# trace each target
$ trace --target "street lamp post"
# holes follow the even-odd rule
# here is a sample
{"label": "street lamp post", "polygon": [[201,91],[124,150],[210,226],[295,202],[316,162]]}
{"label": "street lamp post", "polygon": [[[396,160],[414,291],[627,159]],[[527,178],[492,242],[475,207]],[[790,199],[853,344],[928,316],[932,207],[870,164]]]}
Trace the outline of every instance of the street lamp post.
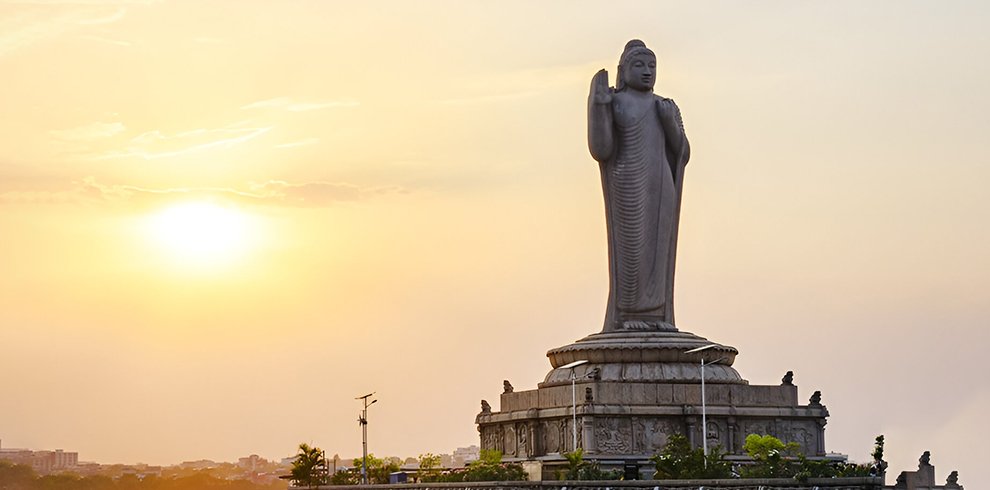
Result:
{"label": "street lamp post", "polygon": [[359,420],[362,430],[363,461],[361,471],[361,476],[362,484],[368,484],[367,462],[368,458],[367,441],[367,410],[369,406],[377,402],[377,399],[373,400],[369,403],[368,399],[376,393],[373,392],[363,396],[354,399],[363,401],[363,408]]}
{"label": "street lamp post", "polygon": [[[724,357],[706,363],[703,354],[700,361],[701,392],[702,408],[702,431],[703,453],[705,455],[704,466],[707,467],[707,436],[708,438],[706,411],[706,404],[705,381],[704,367],[708,364],[712,364],[717,363],[725,359]],[[710,344],[683,352],[686,354],[702,352],[718,346],[715,344]]]}
{"label": "street lamp post", "polygon": [[570,379],[572,386],[572,429],[573,443],[572,450],[577,450],[577,435],[576,412],[576,375],[572,369],[576,367],[588,363],[588,360],[578,360],[560,367],[559,369],[571,369]]}

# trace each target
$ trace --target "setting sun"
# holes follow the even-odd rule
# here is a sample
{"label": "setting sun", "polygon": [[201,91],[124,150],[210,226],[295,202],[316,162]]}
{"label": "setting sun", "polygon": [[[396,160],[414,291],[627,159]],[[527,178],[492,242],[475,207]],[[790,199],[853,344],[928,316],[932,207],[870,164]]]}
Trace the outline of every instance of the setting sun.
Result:
{"label": "setting sun", "polygon": [[151,216],[147,228],[149,237],[156,246],[184,265],[207,266],[228,263],[242,256],[249,250],[253,240],[253,223],[250,217],[236,208],[224,206],[208,202],[188,202],[170,206]]}

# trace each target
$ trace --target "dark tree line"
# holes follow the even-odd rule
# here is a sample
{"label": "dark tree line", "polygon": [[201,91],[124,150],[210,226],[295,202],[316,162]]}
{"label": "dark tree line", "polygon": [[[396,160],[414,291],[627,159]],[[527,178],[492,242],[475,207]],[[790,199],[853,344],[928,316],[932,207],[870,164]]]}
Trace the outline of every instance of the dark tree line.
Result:
{"label": "dark tree line", "polygon": [[162,478],[151,476],[142,478],[132,475],[125,475],[117,479],[102,475],[84,476],[68,473],[40,476],[29,466],[12,464],[5,461],[0,461],[0,490],[285,490],[288,484],[282,480],[271,484],[260,484],[245,480],[226,480],[204,473],[174,478]]}

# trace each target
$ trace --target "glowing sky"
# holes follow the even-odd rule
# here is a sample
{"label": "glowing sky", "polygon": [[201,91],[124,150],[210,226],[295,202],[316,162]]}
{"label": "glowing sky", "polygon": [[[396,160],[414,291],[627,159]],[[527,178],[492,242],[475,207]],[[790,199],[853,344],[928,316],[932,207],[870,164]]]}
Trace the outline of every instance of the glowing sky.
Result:
{"label": "glowing sky", "polygon": [[346,457],[361,453],[357,395],[379,392],[369,415],[372,453],[411,456],[478,443],[473,421],[483,397],[496,407],[502,379],[531,390],[549,369],[544,352],[600,329],[607,284],[604,220],[597,169],[585,142],[585,104],[591,76],[603,66],[613,72],[624,42],[641,37],[660,57],[659,92],[678,100],[693,150],[685,181],[677,287],[679,327],[741,350],[735,367],[753,384],[774,384],[791,369],[803,400],[819,389],[831,414],[826,447],[865,461],[876,434],[886,433],[892,472],[915,468],[920,452],[930,449],[940,482],[952,468],[971,486],[983,465],[972,445],[990,439],[984,416],[990,397],[985,364],[990,314],[990,148],[990,39],[988,6],[975,2],[444,2],[0,0],[0,438],[4,447],[65,448],[94,461],[168,463],[201,458],[229,460],[252,453],[281,458],[306,441]]}

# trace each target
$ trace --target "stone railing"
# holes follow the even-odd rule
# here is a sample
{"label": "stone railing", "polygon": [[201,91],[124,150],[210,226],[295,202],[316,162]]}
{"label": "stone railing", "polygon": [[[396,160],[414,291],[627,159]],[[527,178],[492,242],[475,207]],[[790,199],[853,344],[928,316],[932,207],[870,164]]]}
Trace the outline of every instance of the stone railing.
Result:
{"label": "stone railing", "polygon": [[810,479],[802,484],[793,479],[732,479],[710,480],[642,480],[620,481],[546,481],[435,483],[424,483],[377,485],[321,486],[319,490],[706,490],[710,489],[727,490],[883,490],[883,479],[876,477],[857,477],[855,478],[838,478]]}

